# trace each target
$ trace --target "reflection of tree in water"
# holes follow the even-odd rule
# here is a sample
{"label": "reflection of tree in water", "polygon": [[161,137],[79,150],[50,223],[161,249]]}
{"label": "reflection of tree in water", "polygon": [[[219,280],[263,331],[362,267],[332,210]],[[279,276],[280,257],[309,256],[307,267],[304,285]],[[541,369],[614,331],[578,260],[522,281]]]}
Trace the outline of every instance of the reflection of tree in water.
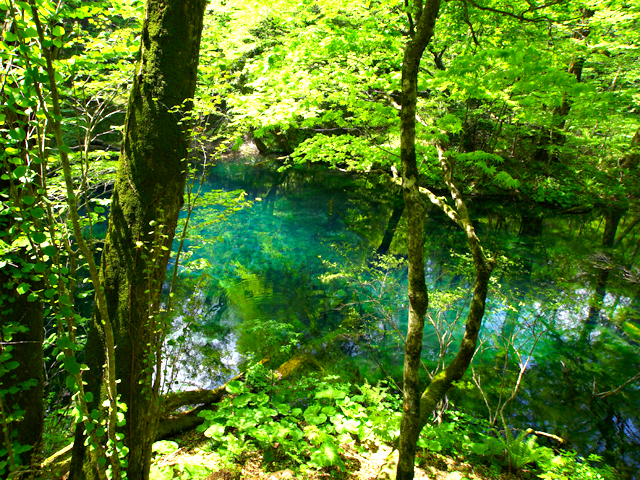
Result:
{"label": "reflection of tree in water", "polygon": [[[558,435],[567,441],[566,446],[578,448],[582,455],[593,453],[604,455],[605,463],[614,465],[632,475],[638,471],[640,454],[639,421],[637,412],[640,398],[636,381],[618,389],[640,371],[637,344],[624,333],[617,322],[626,315],[635,291],[623,278],[625,269],[617,267],[616,262],[633,262],[633,243],[614,242],[621,212],[607,212],[563,219],[550,217],[532,234],[527,235],[526,242],[543,244],[545,248],[538,248],[538,255],[528,260],[520,276],[499,280],[505,286],[520,285],[527,294],[514,296],[512,315],[522,324],[528,309],[537,304],[541,307],[545,333],[535,350],[535,358],[525,374],[517,397],[507,411],[510,422],[523,428],[532,427]],[[496,403],[503,377],[513,383],[520,366],[517,361],[512,361],[505,370],[491,369],[489,364],[476,366],[476,370],[482,374],[487,395]],[[451,393],[469,408],[477,409],[481,399],[467,390],[460,394]],[[513,350],[496,350],[494,359],[502,361],[506,356],[516,357]],[[614,244],[622,247],[613,253]],[[594,258],[601,260],[594,266]]]}
{"label": "reflection of tree in water", "polygon": [[[214,188],[243,189],[256,201],[252,208],[237,214],[215,233],[217,242],[200,242],[192,254],[211,263],[205,270],[212,280],[209,289],[222,307],[216,310],[216,301],[193,296],[194,307],[183,307],[182,311],[201,315],[197,331],[213,338],[200,351],[226,345],[230,350],[258,357],[277,349],[278,342],[293,338],[293,333],[302,333],[301,343],[325,368],[368,378],[398,377],[402,361],[401,335],[406,314],[404,271],[394,272],[395,280],[377,297],[365,269],[374,267],[366,255],[384,244],[389,253],[401,257],[406,249],[406,230],[393,189],[380,190],[373,184],[339,174],[293,169],[280,172],[268,164],[253,166],[226,164],[213,174]],[[534,428],[561,436],[583,453],[606,453],[632,465],[638,454],[637,407],[640,401],[635,383],[607,396],[597,395],[617,388],[638,370],[637,348],[618,327],[628,325],[633,299],[638,299],[638,287],[622,280],[635,270],[633,218],[622,217],[613,256],[601,302],[594,302],[601,270],[593,268],[593,254],[601,252],[608,233],[606,212],[592,211],[578,215],[558,215],[548,211],[529,212],[516,205],[476,202],[472,207],[478,231],[494,249],[504,254],[489,301],[483,348],[474,365],[490,403],[497,405],[509,398],[530,349],[533,324],[540,339],[522,375],[519,391],[503,410],[510,427]],[[435,293],[429,314],[438,324],[425,332],[423,358],[428,367],[441,360],[440,328],[446,328],[463,312],[470,287],[464,237],[438,211],[431,211],[427,220],[428,279]],[[449,395],[457,404],[486,415],[484,400],[469,378]],[[598,319],[588,336],[588,348],[577,347],[593,306],[598,305]],[[322,282],[320,277],[326,273],[344,276],[340,281]],[[212,364],[222,364],[222,353],[207,352]],[[454,349],[460,333],[454,329],[447,352]],[[399,333],[390,328],[386,318],[400,324]],[[209,232],[204,229],[198,233],[204,240]],[[436,296],[443,297],[438,308]]]}
{"label": "reflection of tree in water", "polygon": [[[630,268],[617,266],[608,255],[606,281],[603,286],[601,270],[593,267],[593,252],[601,252],[615,234],[614,219],[607,212],[573,219],[549,217],[549,221],[540,221],[524,235],[518,221],[506,215],[492,223],[490,216],[482,226],[482,234],[491,236],[506,253],[502,271],[498,272],[483,336],[484,342],[477,355],[474,369],[482,379],[481,385],[493,412],[508,399],[504,411],[508,424],[520,428],[532,428],[562,436],[567,442],[565,446],[576,448],[583,454],[595,453],[604,455],[605,461],[633,474],[637,471],[640,448],[637,407],[640,403],[636,380],[617,391],[640,370],[637,345],[616,324],[618,318],[628,318],[630,305],[638,290],[622,277],[629,277]],[[429,277],[440,294],[465,285],[464,262],[454,256],[432,248],[429,263]],[[483,397],[471,384],[463,385],[449,393],[456,404],[487,415]],[[437,227],[432,226],[429,245],[454,245]],[[425,337],[423,355],[426,362],[433,362],[437,344],[429,349],[429,339]],[[586,345],[581,340],[588,319],[596,317]],[[633,258],[622,247],[616,256],[618,262],[632,262]],[[376,353],[382,352],[383,337],[369,336],[377,342]],[[429,310],[432,317],[441,314],[433,301]],[[521,383],[513,400],[509,400],[522,372]],[[456,318],[454,304],[448,307],[450,320]],[[631,241],[625,247],[630,251],[636,248]],[[387,355],[384,360],[392,362],[392,355]],[[594,303],[594,297],[599,295],[600,302]],[[385,317],[382,308],[377,316]]]}

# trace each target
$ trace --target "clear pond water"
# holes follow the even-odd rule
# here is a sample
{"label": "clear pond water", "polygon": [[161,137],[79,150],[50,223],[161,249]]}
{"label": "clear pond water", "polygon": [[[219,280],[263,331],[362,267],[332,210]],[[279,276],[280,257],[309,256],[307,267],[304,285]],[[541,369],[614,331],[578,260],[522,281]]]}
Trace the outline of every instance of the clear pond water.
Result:
{"label": "clear pond water", "polygon": [[[280,347],[288,342],[315,355],[319,369],[348,376],[357,381],[400,380],[402,364],[401,335],[406,327],[406,268],[403,262],[406,236],[402,219],[395,230],[386,263],[372,257],[383,239],[399,193],[391,186],[362,177],[318,167],[298,167],[280,171],[275,163],[258,157],[222,162],[207,174],[204,190],[215,197],[216,191],[229,201],[242,189],[250,205],[230,215],[226,207],[211,201],[193,211],[191,238],[185,242],[186,262],[180,278],[174,340],[183,335],[190,341],[178,343],[181,368],[173,370],[174,387],[214,386],[232,375],[244,359],[278,355]],[[526,208],[509,199],[473,201],[470,205],[478,233],[487,249],[500,252],[500,266],[494,275],[479,349],[472,370],[449,396],[451,403],[486,417],[503,417],[512,428],[530,428],[556,435],[585,456],[596,452],[634,479],[640,467],[640,382],[624,383],[640,371],[638,310],[640,301],[636,254],[638,246],[631,213],[623,216],[617,230],[619,241],[612,254],[602,243],[606,220],[603,212],[565,213]],[[429,369],[450,358],[461,335],[472,279],[472,267],[460,229],[432,207],[427,216],[427,273],[431,299],[422,357]]]}

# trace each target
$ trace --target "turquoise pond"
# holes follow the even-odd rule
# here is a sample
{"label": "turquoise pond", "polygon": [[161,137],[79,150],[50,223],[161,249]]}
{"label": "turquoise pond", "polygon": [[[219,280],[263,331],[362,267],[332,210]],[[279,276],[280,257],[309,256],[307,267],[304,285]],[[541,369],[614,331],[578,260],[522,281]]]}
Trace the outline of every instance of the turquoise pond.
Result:
{"label": "turquoise pond", "polygon": [[[213,387],[233,375],[247,359],[278,355],[279,348],[288,342],[315,355],[320,369],[358,381],[400,380],[402,364],[401,334],[406,326],[406,233],[402,218],[395,229],[392,212],[401,210],[396,188],[361,176],[314,166],[289,168],[280,172],[276,161],[249,157],[222,162],[207,173],[203,189],[211,197],[192,212],[192,232],[184,244],[185,262],[179,280],[173,340],[188,339],[173,346],[174,368],[167,369],[171,388]],[[633,479],[640,468],[640,387],[638,381],[624,384],[640,371],[640,302],[636,228],[631,228],[634,215],[624,215],[617,226],[619,240],[612,253],[602,244],[606,213],[593,208],[577,214],[520,205],[514,199],[482,199],[469,202],[476,228],[485,247],[500,254],[500,266],[494,274],[479,351],[462,385],[450,391],[449,402],[489,419],[501,411],[512,428],[530,428],[557,435],[583,455],[598,453]],[[472,270],[464,238],[458,228],[435,208],[429,208],[426,239],[430,307],[423,351],[424,364],[431,369],[450,358],[460,337],[470,289]],[[394,232],[386,261],[373,258],[388,232]],[[245,206],[232,214],[227,205],[243,191]]]}

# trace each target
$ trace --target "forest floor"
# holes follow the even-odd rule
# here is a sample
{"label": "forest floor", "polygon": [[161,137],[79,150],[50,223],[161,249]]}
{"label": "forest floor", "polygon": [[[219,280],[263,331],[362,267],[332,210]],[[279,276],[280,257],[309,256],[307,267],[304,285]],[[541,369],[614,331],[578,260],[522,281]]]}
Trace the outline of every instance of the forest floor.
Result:
{"label": "forest floor", "polygon": [[[177,466],[196,462],[201,464],[204,462],[213,467],[214,472],[208,476],[205,480],[237,480],[241,479],[256,480],[323,480],[327,479],[344,480],[391,480],[395,478],[395,467],[397,455],[390,446],[384,445],[369,449],[363,453],[357,451],[350,445],[344,445],[342,458],[347,468],[342,471],[334,467],[310,474],[297,474],[284,463],[265,464],[262,453],[258,451],[243,453],[234,467],[221,468],[215,472],[215,465],[223,466],[218,456],[207,448],[208,439],[194,430],[175,439],[182,447],[174,453],[156,458],[154,464],[160,466]],[[507,473],[498,474],[483,466],[476,466],[435,453],[428,453],[419,457],[420,467],[416,467],[415,480],[511,480],[528,478],[528,475],[514,475]]]}

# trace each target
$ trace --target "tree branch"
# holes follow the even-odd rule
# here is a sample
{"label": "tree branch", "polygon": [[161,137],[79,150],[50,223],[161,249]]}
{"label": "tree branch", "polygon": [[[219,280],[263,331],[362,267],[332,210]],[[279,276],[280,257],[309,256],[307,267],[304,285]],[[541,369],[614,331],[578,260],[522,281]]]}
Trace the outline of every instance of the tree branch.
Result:
{"label": "tree branch", "polygon": [[563,3],[564,0],[558,0],[539,6],[531,6],[526,10],[519,14],[490,7],[482,6],[472,0],[463,0],[463,3],[468,2],[477,9],[511,17],[523,21],[535,23],[546,22],[550,21],[548,17],[530,18],[525,17],[525,14],[534,12],[545,8]]}
{"label": "tree branch", "polygon": [[631,383],[635,381],[640,379],[640,372],[639,372],[634,375],[634,376],[630,378],[625,382],[621,385],[614,389],[604,392],[600,392],[593,397],[602,399],[612,395],[618,392],[626,386]]}

